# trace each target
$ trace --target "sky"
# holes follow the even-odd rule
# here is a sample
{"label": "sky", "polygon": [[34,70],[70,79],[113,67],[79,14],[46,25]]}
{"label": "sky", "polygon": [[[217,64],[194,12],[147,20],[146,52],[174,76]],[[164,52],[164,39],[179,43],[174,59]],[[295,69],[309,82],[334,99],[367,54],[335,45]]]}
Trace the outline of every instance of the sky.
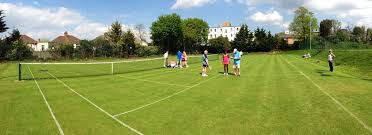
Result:
{"label": "sky", "polygon": [[341,21],[343,27],[350,26],[361,26],[372,27],[372,0],[0,0],[0,10],[4,10],[6,23],[10,29],[7,33],[0,35],[5,36],[10,30],[15,28],[19,29],[21,33],[29,36],[35,39],[47,39],[52,40],[59,35],[62,35],[65,31],[82,39],[93,39],[107,31],[111,23],[115,21],[121,22],[125,30],[130,29],[136,33],[134,28],[136,24],[142,24],[145,26],[148,40],[150,38],[149,33],[151,25],[160,15],[175,13],[179,14],[183,18],[190,18],[194,17],[203,19],[208,23],[210,27],[215,27],[220,25],[225,21],[229,21],[235,26],[247,23],[250,29],[254,29],[260,27],[267,29],[274,33],[282,32],[288,29],[289,24],[293,19],[295,9],[300,6],[304,6],[313,12],[318,19],[318,23],[324,19],[336,19]]}

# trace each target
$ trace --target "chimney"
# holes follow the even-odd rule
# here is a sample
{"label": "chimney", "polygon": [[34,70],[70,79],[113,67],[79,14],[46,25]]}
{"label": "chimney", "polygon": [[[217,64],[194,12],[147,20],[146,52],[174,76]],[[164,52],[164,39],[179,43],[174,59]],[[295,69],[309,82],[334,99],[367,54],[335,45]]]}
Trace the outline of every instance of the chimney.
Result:
{"label": "chimney", "polygon": [[68,33],[66,30],[64,33],[65,36],[69,34]]}

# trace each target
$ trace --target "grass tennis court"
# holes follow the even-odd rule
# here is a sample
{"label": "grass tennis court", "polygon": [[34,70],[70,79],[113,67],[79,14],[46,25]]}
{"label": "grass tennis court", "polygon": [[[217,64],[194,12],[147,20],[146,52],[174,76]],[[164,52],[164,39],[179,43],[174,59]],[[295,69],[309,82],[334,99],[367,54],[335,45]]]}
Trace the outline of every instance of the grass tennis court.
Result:
{"label": "grass tennis court", "polygon": [[[175,69],[155,68],[162,66],[162,59],[153,69],[154,63],[149,64],[126,66],[116,66],[115,75],[111,75],[111,65],[76,66],[72,67],[23,66],[22,69],[28,79],[17,82],[17,64],[2,64],[0,78],[1,95],[0,102],[0,134],[33,134],[37,135],[66,134],[80,134],[115,135],[119,134],[196,135],[217,135],[232,134],[236,135],[267,134],[277,135],[282,134],[307,134],[311,135],[328,134],[352,134],[365,135],[372,134],[372,80],[360,78],[337,71],[333,73],[329,73],[324,65],[313,64],[300,58],[300,56],[281,54],[255,54],[242,56],[241,77],[223,76],[222,62],[218,60],[210,61],[213,68],[209,73],[209,77],[200,77],[201,63],[192,62],[189,68]],[[127,69],[144,69],[139,71],[126,70],[120,73],[120,68]],[[32,74],[37,80],[30,79]]]}

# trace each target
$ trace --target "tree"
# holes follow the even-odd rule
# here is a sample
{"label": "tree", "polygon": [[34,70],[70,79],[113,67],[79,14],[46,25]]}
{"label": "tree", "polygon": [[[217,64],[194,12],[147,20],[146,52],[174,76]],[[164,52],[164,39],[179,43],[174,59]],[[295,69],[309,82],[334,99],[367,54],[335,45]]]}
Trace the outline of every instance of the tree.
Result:
{"label": "tree", "polygon": [[355,27],[354,27],[352,32],[353,36],[353,40],[357,42],[361,42],[364,41],[365,37],[365,27],[363,26],[357,26]]}
{"label": "tree", "polygon": [[183,41],[183,49],[193,52],[196,50],[197,46],[199,46],[206,43],[208,38],[208,27],[209,29],[208,23],[201,19],[195,18],[190,18],[182,20]]}
{"label": "tree", "polygon": [[331,34],[333,26],[333,21],[328,19],[324,19],[326,20],[322,20],[320,23],[320,29],[319,27],[320,36],[324,38],[328,38]]}
{"label": "tree", "polygon": [[125,51],[128,57],[134,53],[135,49],[135,38],[133,33],[129,30],[128,31],[124,33],[122,38],[124,51]]}
{"label": "tree", "polygon": [[179,15],[178,15],[174,13],[172,14],[159,16],[157,20],[156,21],[152,23],[151,30],[151,39],[153,40],[154,44],[160,47],[160,48],[163,52],[167,50],[171,51],[169,52],[174,52],[180,49],[181,47],[178,43],[180,42],[183,36],[182,29],[182,21]]}
{"label": "tree", "polygon": [[93,45],[91,41],[85,40],[81,40],[79,50],[80,48],[81,57],[84,58],[88,58],[93,56],[93,50],[94,52],[93,47]]}
{"label": "tree", "polygon": [[230,51],[231,49],[231,45],[227,37],[225,37],[219,36],[219,37],[212,39],[209,40],[209,46],[208,51],[212,53],[221,53],[225,51]]}
{"label": "tree", "polygon": [[314,14],[304,7],[300,7],[295,11],[295,15],[293,21],[290,25],[289,28],[290,30],[295,32],[299,39],[303,39],[303,40],[310,35],[310,28],[312,31],[317,29],[318,27],[317,20],[314,16]]}
{"label": "tree", "polygon": [[121,39],[123,32],[121,23],[117,21],[116,21],[112,23],[111,28],[108,30],[109,31],[105,33],[105,37],[110,43],[114,44],[118,44]]}
{"label": "tree", "polygon": [[146,42],[145,35],[145,28],[143,24],[137,24],[135,27],[136,31],[137,29],[139,39],[140,39],[142,45],[142,42]]}
{"label": "tree", "polygon": [[244,23],[241,27],[239,32],[237,33],[235,38],[233,42],[234,48],[238,48],[236,49],[241,50],[249,52],[253,51],[252,41],[254,37],[252,32],[250,32],[247,25],[245,24]]}
{"label": "tree", "polygon": [[12,46],[11,50],[8,54],[7,58],[11,60],[22,60],[32,58],[32,53],[30,48],[25,44],[22,41],[18,40],[13,42],[12,41]]}
{"label": "tree", "polygon": [[2,33],[6,31],[7,31],[8,27],[7,28],[6,23],[4,19],[6,17],[2,14],[4,14],[2,9],[1,11],[0,9],[0,33]]}
{"label": "tree", "polygon": [[0,47],[0,60],[2,59],[6,59],[8,58],[8,54],[11,52],[12,48],[12,46],[13,42],[18,41],[20,39],[21,35],[18,29],[13,29],[13,30],[7,38],[6,36],[5,40],[2,40]]}
{"label": "tree", "polygon": [[333,19],[331,20],[332,22],[332,32],[335,33],[339,30],[341,29],[341,22],[337,20]]}
{"label": "tree", "polygon": [[340,29],[336,31],[335,36],[337,40],[342,42],[350,40],[349,39],[349,34],[347,30],[342,30]]}
{"label": "tree", "polygon": [[366,38],[367,36],[367,40],[371,45],[372,43],[372,28],[368,28],[367,31],[367,35]]}

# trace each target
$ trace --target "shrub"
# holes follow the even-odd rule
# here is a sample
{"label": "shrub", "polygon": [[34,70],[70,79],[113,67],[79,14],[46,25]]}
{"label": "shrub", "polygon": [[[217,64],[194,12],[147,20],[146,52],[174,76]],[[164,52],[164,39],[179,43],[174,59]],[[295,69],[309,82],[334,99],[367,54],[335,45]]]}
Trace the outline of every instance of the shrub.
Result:
{"label": "shrub", "polygon": [[137,45],[137,46],[135,51],[136,55],[143,57],[141,56],[145,56],[158,55],[160,52],[159,47],[157,46],[143,46]]}

